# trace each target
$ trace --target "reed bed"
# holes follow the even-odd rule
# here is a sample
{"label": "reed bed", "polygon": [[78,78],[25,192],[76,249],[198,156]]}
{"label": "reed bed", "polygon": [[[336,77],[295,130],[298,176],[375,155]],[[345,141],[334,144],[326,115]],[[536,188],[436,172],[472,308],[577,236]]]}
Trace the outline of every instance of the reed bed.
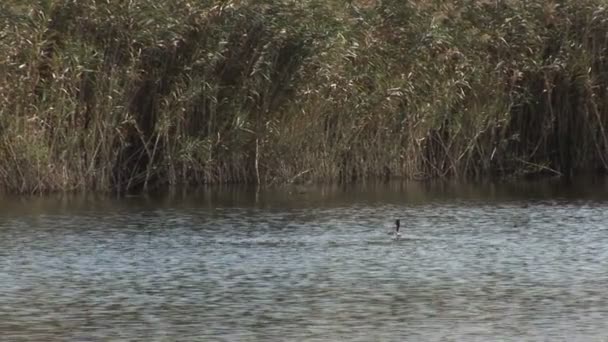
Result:
{"label": "reed bed", "polygon": [[229,0],[225,1],[161,0],[102,1],[94,0],[3,1],[0,5],[0,186],[5,192],[36,193],[55,191],[128,192],[202,184],[239,183],[266,185],[306,182],[359,182],[372,179],[492,178],[551,175],[569,178],[590,172],[605,173],[608,168],[608,63],[606,59],[608,23],[607,2],[598,0],[556,1],[327,0]]}

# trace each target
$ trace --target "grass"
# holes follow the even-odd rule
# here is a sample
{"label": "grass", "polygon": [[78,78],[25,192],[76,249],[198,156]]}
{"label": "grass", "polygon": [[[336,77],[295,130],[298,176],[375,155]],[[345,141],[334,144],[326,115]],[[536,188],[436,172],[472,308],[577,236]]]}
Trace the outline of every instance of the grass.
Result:
{"label": "grass", "polygon": [[44,0],[25,2],[10,0],[0,4],[0,187],[6,192],[34,193],[58,191],[141,191],[198,184],[237,183],[268,185],[305,182],[359,182],[371,179],[403,179],[509,177],[545,174],[571,178],[590,171],[604,174],[608,169],[606,37],[608,18],[605,1],[483,1],[449,2],[437,0],[269,1],[138,0],[123,2]]}

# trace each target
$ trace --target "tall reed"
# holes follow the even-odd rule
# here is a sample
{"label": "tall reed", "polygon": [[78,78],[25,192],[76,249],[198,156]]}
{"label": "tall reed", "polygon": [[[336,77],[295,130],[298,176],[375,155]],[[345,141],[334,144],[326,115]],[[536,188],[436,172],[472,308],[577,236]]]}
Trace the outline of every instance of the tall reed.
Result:
{"label": "tall reed", "polygon": [[312,0],[154,1],[39,0],[26,3],[9,0],[0,4],[0,187],[11,192],[84,191],[133,191],[207,183],[355,182],[369,179],[454,177],[459,178],[546,174],[572,177],[585,171],[604,172],[608,169],[607,67],[604,56],[607,47],[608,15],[602,0],[562,1],[470,1],[466,2],[377,0],[329,1]]}

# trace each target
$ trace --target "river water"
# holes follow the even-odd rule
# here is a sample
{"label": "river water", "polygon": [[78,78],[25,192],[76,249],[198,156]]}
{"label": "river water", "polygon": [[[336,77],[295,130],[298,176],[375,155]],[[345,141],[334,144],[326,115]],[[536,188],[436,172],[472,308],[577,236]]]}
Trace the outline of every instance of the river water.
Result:
{"label": "river water", "polygon": [[[306,191],[255,191],[227,189],[201,191],[194,194],[118,199],[85,197],[3,198],[0,203],[0,341],[487,341],[607,341],[608,333],[608,187],[603,183],[586,186],[534,184],[503,185],[431,185],[409,184],[360,187],[355,189],[314,189]],[[387,233],[396,217],[402,219],[403,239],[394,242]]]}

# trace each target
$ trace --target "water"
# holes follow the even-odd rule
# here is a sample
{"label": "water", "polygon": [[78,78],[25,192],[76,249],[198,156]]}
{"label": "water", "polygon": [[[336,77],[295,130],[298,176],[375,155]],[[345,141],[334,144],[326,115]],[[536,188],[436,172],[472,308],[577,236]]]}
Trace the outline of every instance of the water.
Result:
{"label": "water", "polygon": [[[3,199],[0,214],[0,331],[5,341],[363,341],[477,341],[500,340],[523,341],[606,341],[608,337],[608,200],[604,186],[566,188],[551,186],[409,186],[375,187],[352,190],[313,190],[307,193],[226,191],[152,199],[36,198]],[[394,217],[402,219],[404,239],[393,242],[388,235]]]}

